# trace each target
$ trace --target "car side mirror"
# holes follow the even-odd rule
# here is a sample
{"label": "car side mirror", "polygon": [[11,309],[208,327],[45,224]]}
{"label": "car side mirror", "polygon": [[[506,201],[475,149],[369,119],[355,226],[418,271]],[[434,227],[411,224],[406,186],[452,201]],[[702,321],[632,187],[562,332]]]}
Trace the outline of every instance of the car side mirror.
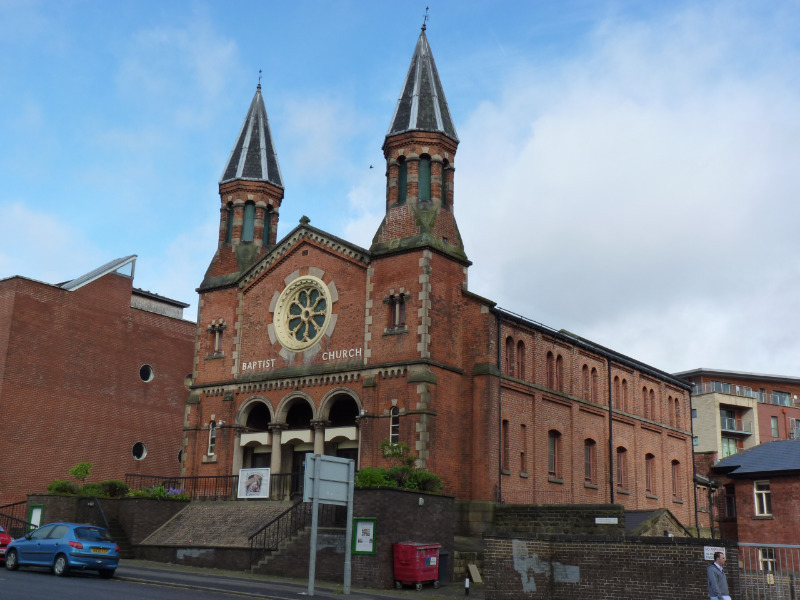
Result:
{"label": "car side mirror", "polygon": [[32,536],[32,534],[30,533],[28,533],[24,536],[26,540],[30,540]]}

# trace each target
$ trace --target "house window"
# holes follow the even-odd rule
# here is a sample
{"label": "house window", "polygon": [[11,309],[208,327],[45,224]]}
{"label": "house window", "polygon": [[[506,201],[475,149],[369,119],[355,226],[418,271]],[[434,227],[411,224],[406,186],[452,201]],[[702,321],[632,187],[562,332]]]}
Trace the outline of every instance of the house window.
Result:
{"label": "house window", "polygon": [[655,475],[654,471],[655,467],[655,456],[652,454],[647,454],[645,458],[645,476],[646,492],[650,494],[655,494]]}
{"label": "house window", "polygon": [[728,518],[736,518],[736,507],[735,486],[730,484],[724,486],[725,502],[725,511],[724,516]]}
{"label": "house window", "polygon": [[241,238],[243,242],[252,242],[254,238],[255,207],[255,203],[248,201],[244,207],[244,214],[242,234]]}
{"label": "house window", "polygon": [[779,435],[778,421],[778,417],[776,416],[772,416],[771,419],[771,429],[772,437],[777,438]]}
{"label": "house window", "polygon": [[514,347],[513,338],[509,336],[506,340],[505,348],[505,352],[504,371],[506,375],[513,376],[513,349]]}
{"label": "house window", "polygon": [[775,549],[767,547],[768,548],[760,548],[759,553],[760,569],[765,572],[770,573],[774,573],[775,569]]}
{"label": "house window", "polygon": [[755,514],[758,516],[768,516],[772,515],[771,506],[771,498],[770,485],[769,481],[755,481],[754,484],[755,506]]}
{"label": "house window", "polygon": [[390,439],[391,443],[395,444],[399,443],[399,429],[400,425],[399,420],[399,410],[396,406],[392,406],[390,410]]}
{"label": "house window", "polygon": [[397,204],[400,205],[405,203],[407,198],[407,163],[404,156],[398,159],[398,183],[397,181],[398,191]]}
{"label": "house window", "polygon": [[693,409],[695,408],[691,409],[691,415],[692,419],[698,418],[697,417],[697,409]]}
{"label": "house window", "polygon": [[561,434],[555,430],[548,431],[548,472],[551,477],[559,477],[561,464],[560,458],[561,444],[560,440]]}
{"label": "house window", "polygon": [[672,493],[673,499],[680,499],[681,495],[680,493],[681,489],[680,484],[680,464],[678,460],[673,460],[671,464],[672,469]]}
{"label": "house window", "polygon": [[516,371],[518,379],[524,379],[525,377],[524,361],[525,357],[525,347],[523,342],[519,341],[517,345],[516,360]]}
{"label": "house window", "polygon": [[419,192],[419,200],[427,202],[431,200],[431,160],[429,156],[423,155],[418,162],[419,168],[418,186]]}
{"label": "house window", "polygon": [[647,388],[643,387],[642,392],[643,417],[650,419],[648,397]]}
{"label": "house window", "polygon": [[678,398],[674,398],[674,418],[675,422],[674,426],[677,428],[681,428],[680,415],[680,403]]}
{"label": "house window", "polygon": [[723,437],[721,438],[722,446],[722,454],[723,458],[738,453],[738,442],[735,438]]}
{"label": "house window", "polygon": [[264,217],[264,221],[262,237],[262,241],[264,246],[269,245],[270,239],[269,235],[270,231],[270,225],[272,218],[272,210],[270,206],[265,213]]}
{"label": "house window", "polygon": [[616,453],[617,463],[616,467],[617,485],[618,489],[627,489],[627,478],[628,474],[627,463],[627,450],[623,447],[618,447]]}
{"label": "house window", "polygon": [[591,368],[591,393],[590,398],[592,402],[597,403],[599,390],[598,389],[598,372],[596,368]]}
{"label": "house window", "polygon": [[501,468],[506,471],[510,470],[509,467],[509,450],[510,446],[509,435],[509,420],[502,420],[502,453]]}
{"label": "house window", "polygon": [[621,385],[619,377],[615,375],[614,382],[614,408],[617,410],[622,410]]}
{"label": "house window", "polygon": [[526,425],[521,423],[521,432],[520,430],[521,438],[520,463],[520,471],[523,473],[527,473],[527,440]]}
{"label": "house window", "polygon": [[720,409],[720,413],[721,427],[723,430],[736,431],[736,414],[734,410],[728,409]]}
{"label": "house window", "polygon": [[649,393],[650,411],[650,418],[654,421],[658,421],[657,407],[655,395],[654,390],[650,389]]}
{"label": "house window", "polygon": [[596,461],[597,463],[596,450],[597,445],[594,439],[586,439],[584,443],[585,475],[585,483],[596,483]]}
{"label": "house window", "polygon": [[207,454],[212,456],[215,452],[216,438],[216,432],[217,424],[213,419],[209,424],[208,449]]}
{"label": "house window", "polygon": [[548,388],[553,389],[555,388],[555,360],[554,356],[552,352],[548,352],[546,356],[546,384]]}
{"label": "house window", "polygon": [[772,403],[778,405],[787,406],[791,406],[790,394],[786,392],[777,391],[773,391],[772,396]]}

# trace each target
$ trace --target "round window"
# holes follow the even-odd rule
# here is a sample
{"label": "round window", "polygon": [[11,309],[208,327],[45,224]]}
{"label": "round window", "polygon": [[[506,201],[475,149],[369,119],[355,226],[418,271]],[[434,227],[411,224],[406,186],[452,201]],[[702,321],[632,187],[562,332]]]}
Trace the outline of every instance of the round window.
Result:
{"label": "round window", "polygon": [[147,449],[145,444],[141,442],[137,442],[133,445],[132,452],[132,456],[137,460],[141,460],[145,458],[147,454]]}
{"label": "round window", "polygon": [[328,288],[321,279],[311,276],[304,276],[295,280],[284,289],[277,302],[274,314],[274,325],[277,336],[282,345],[289,350],[298,351],[311,347],[318,341],[325,331],[331,314],[331,305]]}
{"label": "round window", "polygon": [[139,374],[142,381],[147,382],[151,382],[154,377],[154,370],[149,364],[145,364],[140,367]]}

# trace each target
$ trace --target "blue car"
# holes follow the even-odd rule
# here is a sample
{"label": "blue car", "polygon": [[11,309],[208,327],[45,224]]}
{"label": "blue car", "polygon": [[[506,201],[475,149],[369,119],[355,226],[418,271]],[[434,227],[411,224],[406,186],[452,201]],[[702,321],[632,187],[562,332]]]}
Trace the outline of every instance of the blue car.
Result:
{"label": "blue car", "polygon": [[58,576],[67,576],[71,570],[97,570],[101,578],[112,578],[119,563],[119,547],[111,538],[106,529],[94,525],[67,523],[52,523],[43,526],[8,544],[5,560],[7,569],[14,571],[20,566],[42,566],[51,568],[53,573]]}

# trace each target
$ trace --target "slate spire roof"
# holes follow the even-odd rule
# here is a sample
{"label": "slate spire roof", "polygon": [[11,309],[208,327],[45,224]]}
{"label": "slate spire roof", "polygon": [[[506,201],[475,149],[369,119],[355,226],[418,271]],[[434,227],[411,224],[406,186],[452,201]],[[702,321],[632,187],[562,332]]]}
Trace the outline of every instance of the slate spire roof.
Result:
{"label": "slate spire roof", "polygon": [[238,179],[252,181],[266,181],[282,189],[284,188],[281,172],[270,129],[266,111],[259,83],[238,137],[226,165],[219,183],[221,184]]}
{"label": "slate spire roof", "polygon": [[440,132],[458,143],[458,139],[431,50],[423,27],[422,31],[418,39],[401,95],[397,103],[388,132],[386,137],[410,131],[419,131]]}

